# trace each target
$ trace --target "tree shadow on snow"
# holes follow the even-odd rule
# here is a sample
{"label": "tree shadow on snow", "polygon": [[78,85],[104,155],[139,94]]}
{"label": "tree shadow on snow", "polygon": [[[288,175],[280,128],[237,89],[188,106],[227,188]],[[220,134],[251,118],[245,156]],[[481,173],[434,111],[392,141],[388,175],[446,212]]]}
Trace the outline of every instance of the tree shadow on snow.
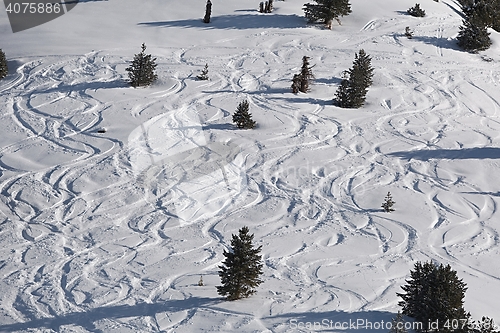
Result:
{"label": "tree shadow on snow", "polygon": [[157,27],[174,27],[195,28],[218,29],[257,29],[280,28],[290,28],[305,27],[306,25],[303,17],[296,15],[286,15],[274,14],[270,15],[240,14],[238,15],[227,15],[215,16],[211,18],[211,22],[208,24],[203,23],[201,18],[193,19],[168,21],[148,22],[138,23],[138,25]]}
{"label": "tree shadow on snow", "polygon": [[100,320],[107,319],[115,319],[133,317],[154,316],[159,313],[164,312],[175,312],[194,309],[192,308],[205,308],[220,303],[221,300],[217,298],[206,298],[192,297],[184,300],[169,300],[162,303],[148,304],[150,303],[143,303],[132,305],[121,305],[91,309],[86,312],[73,312],[56,317],[48,318],[33,319],[27,322],[0,325],[0,332],[7,332],[20,331],[25,332],[31,329],[49,328],[59,332],[61,326],[68,325],[77,325],[93,332],[103,332],[95,327],[94,323]]}
{"label": "tree shadow on snow", "polygon": [[451,159],[449,160],[458,159],[500,159],[500,148],[492,147],[478,147],[476,148],[454,149],[419,150],[415,151],[405,151],[389,153],[388,155],[399,157],[403,159],[414,159],[426,161],[430,159]]}
{"label": "tree shadow on snow", "polygon": [[462,49],[458,46],[457,41],[456,39],[441,38],[439,37],[423,36],[413,35],[412,40],[422,42],[426,44],[434,45],[435,46],[439,48],[444,48],[453,50],[462,51]]}

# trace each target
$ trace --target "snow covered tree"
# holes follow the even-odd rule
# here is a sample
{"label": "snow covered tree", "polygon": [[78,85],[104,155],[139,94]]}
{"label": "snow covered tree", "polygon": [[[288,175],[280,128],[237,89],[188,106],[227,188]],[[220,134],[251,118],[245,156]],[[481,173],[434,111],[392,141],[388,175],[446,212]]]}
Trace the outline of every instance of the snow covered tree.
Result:
{"label": "snow covered tree", "polygon": [[467,327],[455,329],[446,325],[454,321],[469,320],[471,315],[465,312],[463,306],[463,302],[467,288],[463,280],[458,278],[457,272],[451,269],[450,265],[445,266],[441,264],[438,266],[431,262],[417,262],[414,266],[414,270],[410,271],[410,279],[406,280],[407,284],[401,287],[405,293],[396,293],[403,300],[398,303],[402,308],[402,313],[415,319],[415,321],[423,323],[422,331],[429,331],[428,323],[438,323],[437,331],[442,332],[467,332]]}
{"label": "snow covered tree", "polygon": [[405,321],[403,317],[403,315],[399,310],[396,317],[392,319],[391,323],[391,327],[389,333],[407,333],[407,330],[405,326]]}
{"label": "snow covered tree", "polygon": [[292,87],[291,85],[292,91],[295,94],[297,94],[300,90],[301,77],[300,74],[295,74],[292,81]]}
{"label": "snow covered tree", "polygon": [[310,66],[309,61],[310,57],[304,56],[302,59],[302,65],[300,74],[295,74],[292,81],[292,92],[296,94],[300,91],[301,92],[306,93],[310,90],[309,86],[311,81],[314,77],[311,70],[313,66]]}
{"label": "snow covered tree", "polygon": [[459,27],[459,33],[457,37],[458,43],[459,46],[466,51],[476,53],[476,52],[488,49],[492,43],[490,38],[486,26],[481,26],[477,25],[466,19],[463,21],[463,25]]}
{"label": "snow covered tree", "polygon": [[413,35],[413,31],[411,31],[410,27],[407,26],[405,29],[405,36],[410,39],[412,39]]}
{"label": "snow covered tree", "polygon": [[490,27],[498,31],[500,30],[500,0],[459,0],[464,16],[463,25],[459,27],[460,30],[457,39],[460,47],[469,52],[476,52],[488,49],[492,43],[487,28]]}
{"label": "snow covered tree", "polygon": [[209,79],[208,74],[208,64],[206,64],[200,75],[199,75],[196,77],[200,80],[207,80]]}
{"label": "snow covered tree", "polygon": [[157,78],[157,76],[155,72],[157,64],[155,62],[156,58],[152,59],[153,56],[145,54],[146,46],[143,42],[141,48],[141,52],[135,55],[133,60],[130,66],[126,68],[130,81],[131,86],[136,87],[147,86],[153,83]]}
{"label": "snow covered tree", "polygon": [[499,331],[494,329],[498,328],[495,324],[493,319],[488,317],[483,316],[481,320],[482,321],[475,321],[474,324],[474,329],[469,333],[499,333]]}
{"label": "snow covered tree", "polygon": [[473,25],[490,27],[496,30],[496,31],[500,31],[500,0],[459,0],[460,5],[466,19],[466,20],[470,21]]}
{"label": "snow covered tree", "polygon": [[308,3],[304,5],[303,9],[305,13],[305,17],[308,19],[309,23],[321,22],[331,27],[331,22],[335,19],[339,24],[341,23],[339,17],[348,15],[351,11],[349,0],[313,0],[317,3],[315,4]]}
{"label": "snow covered tree", "polygon": [[223,265],[219,266],[219,275],[221,279],[222,286],[216,286],[219,295],[224,296],[230,301],[248,297],[256,292],[255,288],[264,282],[258,278],[262,273],[263,264],[262,263],[262,257],[258,254],[261,251],[262,245],[255,249],[252,243],[254,235],[249,233],[249,229],[245,226],[240,229],[238,235],[232,235],[231,246],[230,251],[224,251],[225,260],[223,261]]}
{"label": "snow covered tree", "polygon": [[8,74],[8,66],[6,56],[2,49],[0,49],[0,79],[1,79],[5,78]]}
{"label": "snow covered tree", "polygon": [[207,0],[206,6],[206,10],[205,15],[203,21],[205,23],[210,23],[211,15],[211,10],[212,4],[210,0]]}
{"label": "snow covered tree", "polygon": [[256,125],[255,121],[252,120],[251,115],[249,112],[249,103],[247,100],[243,100],[245,101],[240,102],[235,113],[233,115],[233,121],[239,129],[250,129],[255,128]]}
{"label": "snow covered tree", "polygon": [[420,8],[420,4],[416,3],[414,7],[409,8],[407,11],[408,14],[413,16],[416,17],[424,17],[425,15],[425,10],[424,10]]}
{"label": "snow covered tree", "polygon": [[349,108],[351,107],[349,95],[349,78],[348,73],[349,72],[345,71],[343,73],[343,77],[339,86],[335,94],[334,101],[335,104],[342,108]]}
{"label": "snow covered tree", "polygon": [[381,207],[383,208],[385,212],[392,212],[396,210],[393,208],[392,208],[395,203],[392,199],[391,193],[389,192],[388,192]]}
{"label": "snow covered tree", "polygon": [[344,78],[341,82],[341,84],[335,95],[336,104],[342,107],[351,108],[358,108],[364,105],[368,88],[372,83],[373,73],[373,69],[371,65],[371,59],[362,48],[358,53],[355,54],[355,59],[353,63],[353,67],[347,71],[348,78]]}

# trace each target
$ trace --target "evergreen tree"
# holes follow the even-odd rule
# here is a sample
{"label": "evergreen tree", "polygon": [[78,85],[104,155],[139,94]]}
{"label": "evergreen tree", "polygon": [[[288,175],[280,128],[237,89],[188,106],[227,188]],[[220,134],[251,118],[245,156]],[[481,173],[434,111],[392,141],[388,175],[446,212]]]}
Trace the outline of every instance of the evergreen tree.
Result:
{"label": "evergreen tree", "polygon": [[351,11],[349,0],[314,0],[316,4],[309,3],[305,4],[303,9],[306,17],[310,23],[319,22],[326,24],[331,26],[331,22],[335,19],[340,23],[339,17],[348,15]]}
{"label": "evergreen tree", "polygon": [[416,3],[414,7],[409,8],[407,11],[408,14],[413,16],[416,17],[424,17],[425,15],[425,10],[424,10],[420,8],[420,4]]}
{"label": "evergreen tree", "polygon": [[353,67],[347,71],[348,78],[343,79],[339,88],[336,93],[335,98],[338,106],[350,108],[358,108],[364,105],[368,88],[372,83],[373,73],[373,69],[371,65],[371,59],[362,48],[358,53],[355,54],[355,59],[353,63]]}
{"label": "evergreen tree", "polygon": [[483,316],[481,320],[481,321],[474,322],[474,329],[471,333],[497,333],[500,331],[496,330],[497,327],[492,318],[487,317]]}
{"label": "evergreen tree", "polygon": [[141,53],[135,55],[133,60],[130,66],[126,68],[130,80],[130,84],[134,87],[147,86],[153,83],[157,78],[157,76],[155,72],[157,64],[155,62],[156,58],[152,59],[151,55],[145,55],[146,45],[143,43],[141,47]]}
{"label": "evergreen tree", "polygon": [[396,317],[392,319],[391,323],[391,327],[389,333],[407,333],[407,330],[405,326],[405,322],[403,316],[403,315],[399,310],[398,313]]}
{"label": "evergreen tree", "polygon": [[466,19],[463,21],[463,25],[459,27],[459,33],[457,37],[458,43],[459,46],[466,51],[471,52],[476,52],[488,49],[492,43],[487,30],[486,26],[479,26]]}
{"label": "evergreen tree", "polygon": [[265,12],[264,3],[265,2],[260,2],[259,7],[259,11],[260,13],[264,13]]}
{"label": "evergreen tree", "polygon": [[209,79],[208,74],[208,64],[206,64],[200,75],[199,75],[196,77],[200,80],[207,80]]}
{"label": "evergreen tree", "polygon": [[390,192],[388,192],[383,203],[381,207],[383,208],[385,212],[391,212],[396,211],[394,210],[396,209],[392,208],[395,203],[392,199]]}
{"label": "evergreen tree", "polygon": [[466,19],[466,20],[470,21],[473,25],[490,27],[498,31],[500,30],[500,0],[459,0],[460,5]]}
{"label": "evergreen tree", "polygon": [[300,74],[295,74],[292,81],[292,87],[291,85],[292,91],[295,95],[296,94],[300,91],[300,86],[301,78]]}
{"label": "evergreen tree", "polygon": [[457,39],[460,47],[469,52],[476,52],[488,49],[492,45],[487,28],[490,27],[498,31],[500,30],[500,0],[459,0],[464,16],[463,25],[459,27],[460,30]]}
{"label": "evergreen tree", "polygon": [[343,73],[343,77],[341,81],[340,85],[335,94],[335,96],[334,100],[335,104],[342,108],[349,108],[351,107],[349,94],[349,82],[348,73],[349,72],[345,71]]}
{"label": "evergreen tree", "polygon": [[410,39],[412,39],[413,35],[413,31],[410,30],[410,27],[407,26],[405,29],[405,36]]}
{"label": "evergreen tree", "polygon": [[205,15],[203,21],[205,23],[210,23],[211,15],[211,10],[212,4],[210,0],[207,0],[206,6],[206,10]]}
{"label": "evergreen tree", "polygon": [[250,129],[255,128],[256,124],[255,121],[252,120],[251,115],[249,112],[249,103],[247,100],[243,100],[245,101],[240,102],[237,108],[237,110],[233,115],[233,121],[239,129]]}
{"label": "evergreen tree", "polygon": [[299,91],[306,93],[310,90],[309,86],[312,79],[314,79],[314,75],[312,73],[312,66],[310,66],[309,61],[310,58],[306,56],[303,56],[302,61],[302,65],[300,74],[300,86]]}
{"label": "evergreen tree", "polygon": [[0,79],[1,79],[5,78],[8,74],[8,66],[6,56],[2,49],[0,49]]}
{"label": "evergreen tree", "polygon": [[224,250],[225,259],[220,267],[219,275],[221,279],[222,286],[216,286],[219,295],[224,296],[230,301],[248,297],[256,292],[255,288],[263,282],[259,277],[262,273],[263,264],[259,253],[262,247],[254,248],[252,244],[254,234],[250,235],[248,227],[244,227],[239,230],[239,235],[232,235],[231,248],[229,252]]}
{"label": "evergreen tree", "polygon": [[402,313],[410,317],[423,324],[422,331],[429,331],[428,323],[438,323],[438,332],[467,332],[467,327],[465,326],[463,331],[461,326],[454,330],[453,327],[445,326],[453,321],[470,320],[470,314],[465,312],[463,305],[463,300],[467,289],[466,285],[462,280],[458,278],[456,271],[453,271],[449,265],[445,266],[441,264],[438,266],[431,262],[422,263],[418,262],[414,265],[414,270],[410,272],[410,279],[406,280],[407,284],[401,287],[405,293],[396,293],[403,300],[398,303],[402,308]]}

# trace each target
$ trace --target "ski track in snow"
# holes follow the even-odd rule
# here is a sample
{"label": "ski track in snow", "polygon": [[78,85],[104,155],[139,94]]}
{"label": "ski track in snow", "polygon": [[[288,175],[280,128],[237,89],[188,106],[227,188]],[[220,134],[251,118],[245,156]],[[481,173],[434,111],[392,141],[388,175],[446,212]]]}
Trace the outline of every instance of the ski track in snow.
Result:
{"label": "ski track in snow", "polygon": [[[485,148],[497,146],[500,126],[499,66],[480,61],[464,64],[450,56],[453,51],[445,41],[431,49],[432,40],[446,39],[447,16],[436,16],[416,24],[414,30],[427,38],[407,40],[392,31],[403,31],[411,18],[400,16],[395,19],[371,19],[357,35],[342,34],[306,36],[269,32],[265,39],[249,33],[246,47],[231,46],[231,38],[210,46],[185,48],[172,58],[159,58],[160,82],[148,89],[131,89],[125,84],[125,57],[100,50],[78,56],[33,58],[26,61],[12,78],[0,86],[2,131],[9,134],[0,146],[0,232],[2,285],[0,331],[57,331],[63,326],[76,332],[221,332],[242,331],[289,332],[287,321],[298,316],[306,321],[325,317],[342,320],[357,312],[397,311],[396,293],[416,260],[433,260],[449,263],[475,288],[482,282],[500,290],[499,266],[493,262],[499,252],[498,205],[497,158]],[[234,232],[248,224],[258,245],[263,246],[264,282],[257,295],[236,308],[217,299],[214,286],[219,284],[218,266]],[[364,47],[372,57],[376,75],[365,107],[359,110],[342,110],[331,105],[335,80],[353,61],[352,51]],[[293,95],[289,91],[290,79],[298,70],[303,54],[311,54],[317,79],[310,94]],[[230,120],[238,102],[246,97],[259,127],[253,131],[234,130]],[[381,212],[382,199],[389,190],[394,195],[396,212],[388,214]],[[194,78],[203,64],[209,63],[209,81],[199,81]],[[163,147],[171,144],[171,149],[191,162],[174,161]],[[139,149],[144,166],[137,167],[133,149]],[[438,69],[423,65],[430,60],[443,63]],[[206,286],[196,286],[201,274]]]}

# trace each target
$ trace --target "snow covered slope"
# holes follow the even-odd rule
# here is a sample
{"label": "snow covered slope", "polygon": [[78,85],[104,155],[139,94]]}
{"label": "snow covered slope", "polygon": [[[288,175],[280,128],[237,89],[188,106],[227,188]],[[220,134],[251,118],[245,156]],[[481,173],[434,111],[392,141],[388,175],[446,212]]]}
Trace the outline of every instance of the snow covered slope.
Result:
{"label": "snow covered slope", "polygon": [[[11,74],[0,83],[0,332],[307,332],[306,323],[362,321],[376,323],[390,321],[399,308],[397,295],[416,261],[434,260],[451,266],[468,285],[465,307],[477,319],[484,315],[499,321],[500,275],[499,197],[500,193],[500,35],[492,31],[493,47],[477,55],[459,51],[455,40],[461,21],[458,4],[450,0],[420,3],[428,15],[422,19],[406,15],[414,0],[351,1],[353,12],[330,30],[306,24],[299,0],[276,1],[273,14],[259,14],[257,1],[213,0],[211,24],[201,23],[206,1],[133,0],[107,1],[82,1],[69,13],[40,27],[12,34],[5,12],[0,13],[0,46],[7,55]],[[221,301],[214,287],[220,283],[217,271],[232,236],[245,224],[255,236],[256,245],[262,245],[265,281],[251,298],[234,302]],[[343,71],[349,68],[359,48],[371,55],[375,74],[364,108],[349,111],[333,106],[332,100]],[[150,88],[134,89],[127,86],[126,67],[143,42],[157,59],[159,80]],[[290,92],[291,79],[299,70],[303,55],[310,56],[316,79],[310,93],[295,95]],[[237,130],[232,124],[232,114],[241,100],[249,99],[256,130]],[[388,215],[379,208],[388,190],[394,197],[396,211]],[[208,62],[210,81],[195,79]],[[344,331],[327,324],[314,331]],[[412,40],[403,36],[406,25],[415,32]],[[197,286],[201,274],[206,285]]]}

